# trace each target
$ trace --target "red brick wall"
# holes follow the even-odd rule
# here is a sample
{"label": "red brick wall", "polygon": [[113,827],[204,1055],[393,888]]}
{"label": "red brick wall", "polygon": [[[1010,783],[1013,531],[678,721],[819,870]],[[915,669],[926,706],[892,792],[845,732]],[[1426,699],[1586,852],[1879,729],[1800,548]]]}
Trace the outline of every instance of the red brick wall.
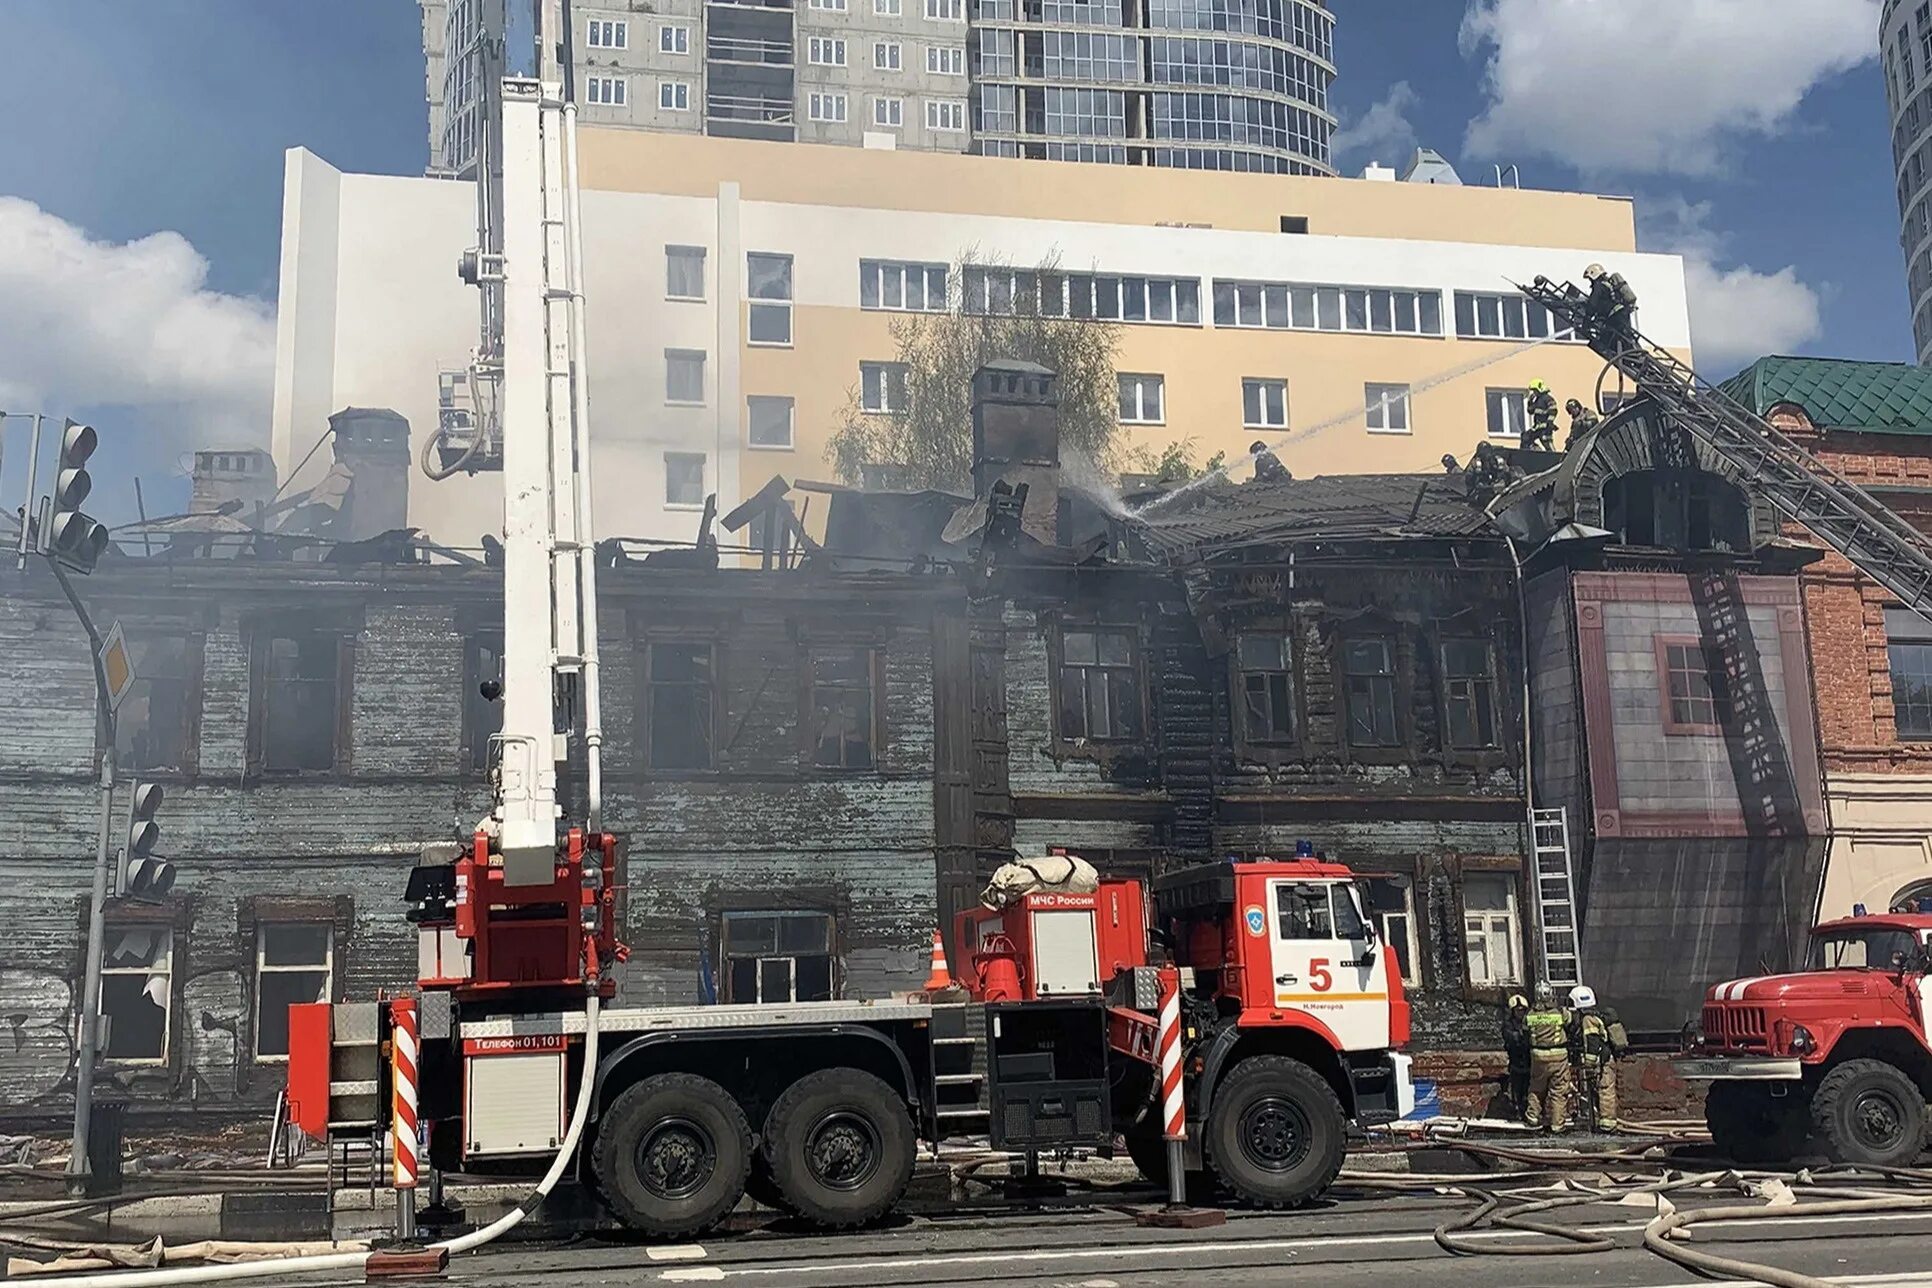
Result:
{"label": "red brick wall", "polygon": [[[1893,718],[1884,607],[1897,601],[1833,551],[1801,574],[1824,773],[1932,774],[1932,743],[1899,743]],[[1879,491],[1881,500],[1918,529],[1932,533],[1932,496],[1888,491],[1886,487],[1932,487],[1932,437],[1818,432],[1798,409],[1780,406],[1766,417],[1847,479]],[[1817,540],[1798,525],[1787,525],[1786,535],[1805,542]]]}

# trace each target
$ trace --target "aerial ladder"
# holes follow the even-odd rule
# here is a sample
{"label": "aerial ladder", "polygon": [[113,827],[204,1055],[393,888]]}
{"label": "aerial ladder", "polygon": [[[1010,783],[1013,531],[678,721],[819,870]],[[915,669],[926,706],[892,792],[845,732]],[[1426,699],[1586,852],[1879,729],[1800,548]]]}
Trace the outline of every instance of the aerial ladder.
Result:
{"label": "aerial ladder", "polygon": [[1663,414],[1735,471],[1783,518],[1800,524],[1915,611],[1932,621],[1932,542],[1860,486],[1838,473],[1764,419],[1697,375],[1696,371],[1636,331],[1628,309],[1605,308],[1601,295],[1539,276],[1521,292],[1548,310],[1657,405]]}

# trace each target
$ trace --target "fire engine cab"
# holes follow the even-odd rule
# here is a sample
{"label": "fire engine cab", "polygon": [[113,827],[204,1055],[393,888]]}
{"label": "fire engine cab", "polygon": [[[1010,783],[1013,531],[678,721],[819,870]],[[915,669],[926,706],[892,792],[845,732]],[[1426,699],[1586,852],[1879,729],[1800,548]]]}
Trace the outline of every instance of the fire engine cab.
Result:
{"label": "fire engine cab", "polygon": [[1867,914],[1860,907],[1854,916],[1820,924],[1811,930],[1805,971],[1725,981],[1708,990],[1695,1048],[1675,1065],[1687,1080],[1709,1082],[1705,1115],[1717,1147],[1740,1162],[1783,1162],[1810,1149],[1850,1164],[1905,1165],[1925,1147],[1927,1120],[1926,1089],[1932,1087],[1932,1049],[1928,1049],[1927,980],[1932,913]]}

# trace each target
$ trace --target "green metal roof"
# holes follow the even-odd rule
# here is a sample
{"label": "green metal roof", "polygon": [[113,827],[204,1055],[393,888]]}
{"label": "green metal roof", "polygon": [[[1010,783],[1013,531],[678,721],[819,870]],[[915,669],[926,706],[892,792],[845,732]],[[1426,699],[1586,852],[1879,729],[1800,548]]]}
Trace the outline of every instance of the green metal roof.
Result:
{"label": "green metal roof", "polygon": [[1762,358],[1721,386],[1725,392],[1761,415],[1780,403],[1797,403],[1818,428],[1877,433],[1932,434],[1932,369],[1903,364],[1778,356]]}

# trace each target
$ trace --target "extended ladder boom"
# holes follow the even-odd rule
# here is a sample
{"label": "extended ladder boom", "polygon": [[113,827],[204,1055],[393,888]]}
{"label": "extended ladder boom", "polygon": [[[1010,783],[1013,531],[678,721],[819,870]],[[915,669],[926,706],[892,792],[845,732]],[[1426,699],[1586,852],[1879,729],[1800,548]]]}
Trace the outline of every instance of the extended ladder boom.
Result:
{"label": "extended ladder boom", "polygon": [[1911,608],[1932,621],[1932,543],[1872,495],[1819,460],[1750,409],[1744,407],[1620,319],[1593,310],[1589,296],[1571,283],[1555,284],[1540,276],[1522,292],[1550,311],[1657,404],[1666,415],[1733,468],[1783,517],[1801,524]]}

